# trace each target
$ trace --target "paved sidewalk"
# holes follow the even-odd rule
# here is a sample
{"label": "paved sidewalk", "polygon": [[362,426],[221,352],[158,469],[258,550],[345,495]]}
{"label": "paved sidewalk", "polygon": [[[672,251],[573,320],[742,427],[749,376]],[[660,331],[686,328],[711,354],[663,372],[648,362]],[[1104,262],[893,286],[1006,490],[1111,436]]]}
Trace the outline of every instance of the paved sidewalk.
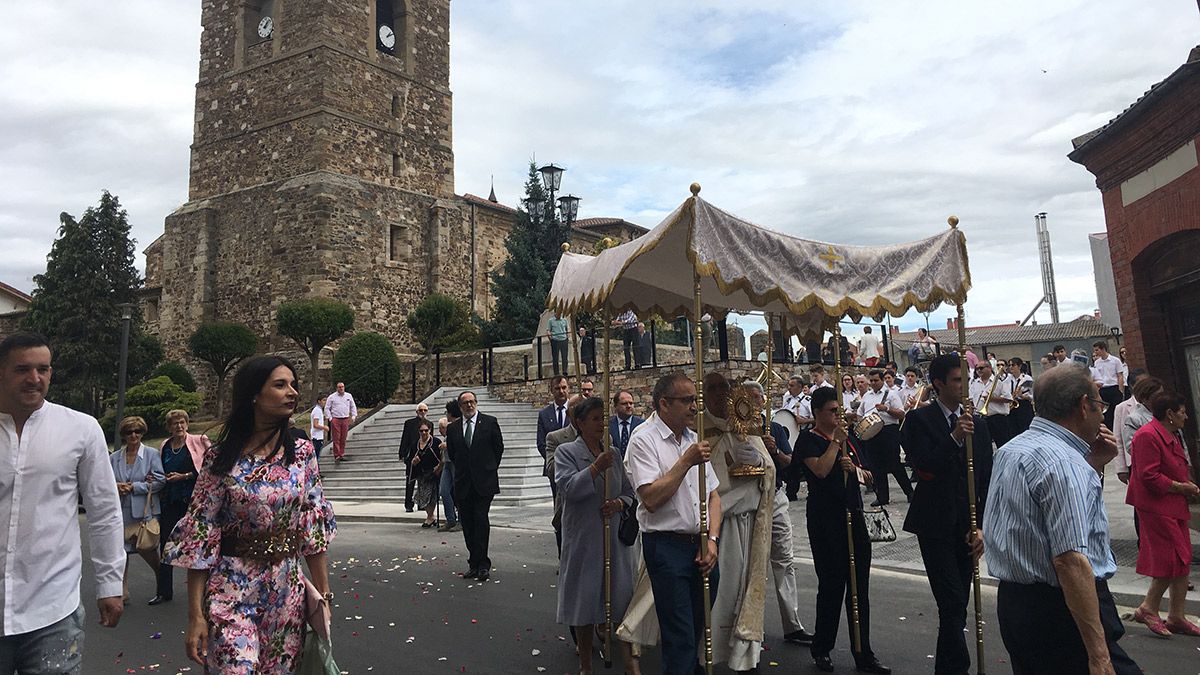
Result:
{"label": "paved sidewalk", "polygon": [[[1108,584],[1119,605],[1129,612],[1141,602],[1150,580],[1135,572],[1137,546],[1133,523],[1133,509],[1124,503],[1125,486],[1110,474],[1105,480],[1105,497],[1113,549],[1120,568]],[[915,536],[901,530],[907,510],[907,503],[898,487],[892,486],[893,502],[888,507],[889,515],[898,536],[897,541],[872,546],[872,567],[925,576]],[[347,522],[394,522],[417,527],[425,519],[422,511],[405,512],[403,504],[339,501],[332,503],[338,519]],[[513,507],[492,507],[491,522],[493,526],[551,533],[552,504],[548,501],[532,505]],[[795,557],[811,562],[811,553],[805,525],[805,499],[806,487],[802,486],[799,500],[791,503],[789,511],[794,529]],[[1189,599],[1189,614],[1200,614],[1200,599]],[[998,580],[987,576],[985,564],[982,570],[982,582],[994,586]],[[1200,584],[1200,567],[1193,564],[1192,582]],[[1200,535],[1193,534],[1193,542],[1200,540]],[[1194,561],[1200,562],[1200,555],[1193,554]],[[864,498],[869,503],[871,495]]]}

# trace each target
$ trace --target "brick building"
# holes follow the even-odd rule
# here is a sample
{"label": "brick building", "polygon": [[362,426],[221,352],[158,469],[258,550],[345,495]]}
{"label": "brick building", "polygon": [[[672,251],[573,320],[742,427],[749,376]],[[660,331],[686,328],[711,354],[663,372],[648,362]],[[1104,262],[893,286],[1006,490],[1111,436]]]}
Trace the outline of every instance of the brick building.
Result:
{"label": "brick building", "polygon": [[1192,398],[1192,411],[1200,409],[1200,164],[1197,153],[1200,131],[1200,47],[1192,49],[1186,62],[1104,126],[1075,139],[1069,158],[1093,173],[1102,198],[1121,323],[1132,367],[1144,367]]}
{"label": "brick building", "polygon": [[[331,297],[348,303],[356,312],[356,329],[387,334],[402,352],[412,343],[404,324],[409,311],[432,291],[467,300],[473,310],[487,319],[492,302],[488,275],[505,258],[504,241],[517,212],[494,199],[455,194],[451,93],[449,89],[449,0],[203,0],[201,50],[188,202],[166,217],[164,233],[147,248],[143,314],[150,330],[160,336],[169,358],[186,361],[186,340],[201,322],[218,319],[242,322],[259,334],[263,351],[289,351],[291,342],[274,334],[275,310],[284,301],[304,297]],[[588,248],[606,234],[628,240],[645,230],[622,220],[594,228],[576,228],[573,244]]]}

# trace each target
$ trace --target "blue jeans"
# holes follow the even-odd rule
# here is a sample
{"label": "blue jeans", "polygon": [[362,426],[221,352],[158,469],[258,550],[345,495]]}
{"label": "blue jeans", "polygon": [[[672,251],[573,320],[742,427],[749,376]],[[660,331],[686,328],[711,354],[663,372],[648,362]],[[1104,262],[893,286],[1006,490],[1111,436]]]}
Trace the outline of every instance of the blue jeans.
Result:
{"label": "blue jeans", "polygon": [[[698,545],[672,536],[655,533],[642,533],[642,543],[647,572],[650,579],[662,641],[662,671],[664,675],[693,675],[698,662],[698,647],[703,639],[704,625],[703,592],[702,581],[695,562]],[[719,576],[718,569],[714,567],[709,577],[710,601],[715,598]]]}
{"label": "blue jeans", "polygon": [[84,640],[84,622],[85,614],[82,604],[73,613],[50,625],[27,633],[0,637],[0,675],[11,675],[18,672],[24,675],[56,675],[67,674],[78,675],[81,671]]}
{"label": "blue jeans", "polygon": [[452,462],[446,460],[443,465],[439,486],[439,493],[443,502],[443,508],[447,524],[452,524],[456,523],[458,519],[454,504],[453,495],[454,467]]}

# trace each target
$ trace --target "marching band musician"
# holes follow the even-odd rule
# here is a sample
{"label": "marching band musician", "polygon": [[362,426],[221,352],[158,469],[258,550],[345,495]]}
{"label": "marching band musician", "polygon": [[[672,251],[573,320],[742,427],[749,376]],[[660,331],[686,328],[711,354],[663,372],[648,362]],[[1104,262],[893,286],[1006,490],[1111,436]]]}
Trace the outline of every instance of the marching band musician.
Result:
{"label": "marching band musician", "polygon": [[[813,423],[811,408],[811,396],[802,390],[802,380],[794,375],[788,382],[788,392],[784,396],[784,409],[790,410],[796,419],[797,429],[803,431],[811,427]],[[803,473],[798,466],[784,471],[782,476],[786,482],[786,495],[789,501],[797,501],[800,482],[803,480]],[[794,444],[795,439],[788,439],[787,445]],[[823,368],[821,372],[823,378]]]}
{"label": "marching band musician", "polygon": [[883,429],[866,443],[871,468],[875,476],[875,489],[876,499],[870,506],[886,506],[890,501],[889,474],[895,477],[907,498],[911,499],[914,490],[901,463],[899,423],[905,414],[899,396],[886,387],[883,379],[884,371],[874,368],[869,374],[869,389],[861,395],[860,415],[865,416],[873,412],[878,413],[884,424]]}
{"label": "marching band musician", "polygon": [[[711,611],[712,663],[725,663],[736,672],[757,670],[763,642],[767,570],[770,561],[772,518],[774,507],[775,467],[760,436],[738,434],[729,421],[731,385],[723,374],[711,372],[703,379],[705,438],[712,443],[714,478],[718,485],[721,509],[718,560],[721,578],[716,590]],[[756,475],[738,475],[733,468],[743,466],[760,469]]]}
{"label": "marching band musician", "polygon": [[991,442],[987,426],[976,414],[965,415],[961,406],[962,378],[959,357],[944,355],[933,358],[929,366],[931,385],[936,393],[935,403],[907,413],[902,431],[902,441],[910,464],[915,468],[918,480],[903,530],[916,534],[927,577],[938,608],[938,631],[934,669],[936,675],[967,675],[971,661],[964,633],[974,563],[983,552],[982,532],[977,531],[974,539],[970,539],[970,529],[965,438],[972,435],[976,466],[976,517],[982,521],[990,470]]}
{"label": "marching band musician", "polygon": [[[1011,430],[1009,418],[1010,406],[1013,400],[1012,380],[993,379],[992,369],[989,361],[983,360],[976,367],[977,377],[971,381],[969,390],[970,398],[978,412],[984,415],[992,439],[998,450],[1014,436]],[[986,411],[983,407],[986,402]]]}
{"label": "marching band musician", "polygon": [[834,388],[834,385],[827,380],[825,370],[822,365],[815,365],[809,369],[811,383],[810,394],[820,387],[825,387]]}
{"label": "marching band musician", "polygon": [[1033,377],[1028,373],[1029,367],[1022,359],[1013,356],[1009,361],[1009,375],[1013,382],[1014,400],[1017,408],[1010,412],[1011,433],[1013,437],[1022,433],[1029,428],[1034,416],[1033,403]]}
{"label": "marching band musician", "polygon": [[902,407],[907,411],[915,410],[918,407],[927,403],[916,400],[917,396],[920,391],[920,386],[918,382],[920,378],[920,371],[915,367],[910,366],[903,371],[905,376],[903,384],[899,386],[897,392],[903,405]]}

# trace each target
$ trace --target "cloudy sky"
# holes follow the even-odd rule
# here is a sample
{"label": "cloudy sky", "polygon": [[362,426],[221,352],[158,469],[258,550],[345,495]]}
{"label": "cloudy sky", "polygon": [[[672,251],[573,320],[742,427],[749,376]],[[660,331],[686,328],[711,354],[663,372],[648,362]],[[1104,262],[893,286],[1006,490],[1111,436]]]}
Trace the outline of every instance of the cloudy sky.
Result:
{"label": "cloudy sky", "polygon": [[[971,325],[1021,320],[1041,296],[1032,215],[1048,211],[1063,319],[1091,312],[1096,302],[1087,234],[1104,230],[1100,198],[1090,173],[1067,159],[1071,139],[1104,123],[1182,63],[1200,39],[1200,13],[1194,0],[1143,0],[1134,12],[1121,0],[1013,0],[1003,3],[836,0],[718,2],[707,0],[529,2],[453,0],[451,34],[457,191],[486,195],[492,175],[501,201],[517,202],[529,158],[566,166],[563,188],[582,197],[580,217],[617,216],[651,227],[684,199],[691,181],[700,181],[706,199],[744,218],[798,236],[845,244],[879,244],[925,237],[944,228],[947,214],[957,214],[968,237],[974,283],[968,310]],[[0,240],[4,242],[0,280],[29,291],[55,236],[60,211],[79,214],[107,189],[118,195],[129,212],[139,250],[161,233],[163,217],[185,200],[199,34],[199,0],[45,0],[8,6],[0,34]],[[924,316],[909,316],[901,325],[924,325]],[[942,309],[930,325],[945,325]]]}

